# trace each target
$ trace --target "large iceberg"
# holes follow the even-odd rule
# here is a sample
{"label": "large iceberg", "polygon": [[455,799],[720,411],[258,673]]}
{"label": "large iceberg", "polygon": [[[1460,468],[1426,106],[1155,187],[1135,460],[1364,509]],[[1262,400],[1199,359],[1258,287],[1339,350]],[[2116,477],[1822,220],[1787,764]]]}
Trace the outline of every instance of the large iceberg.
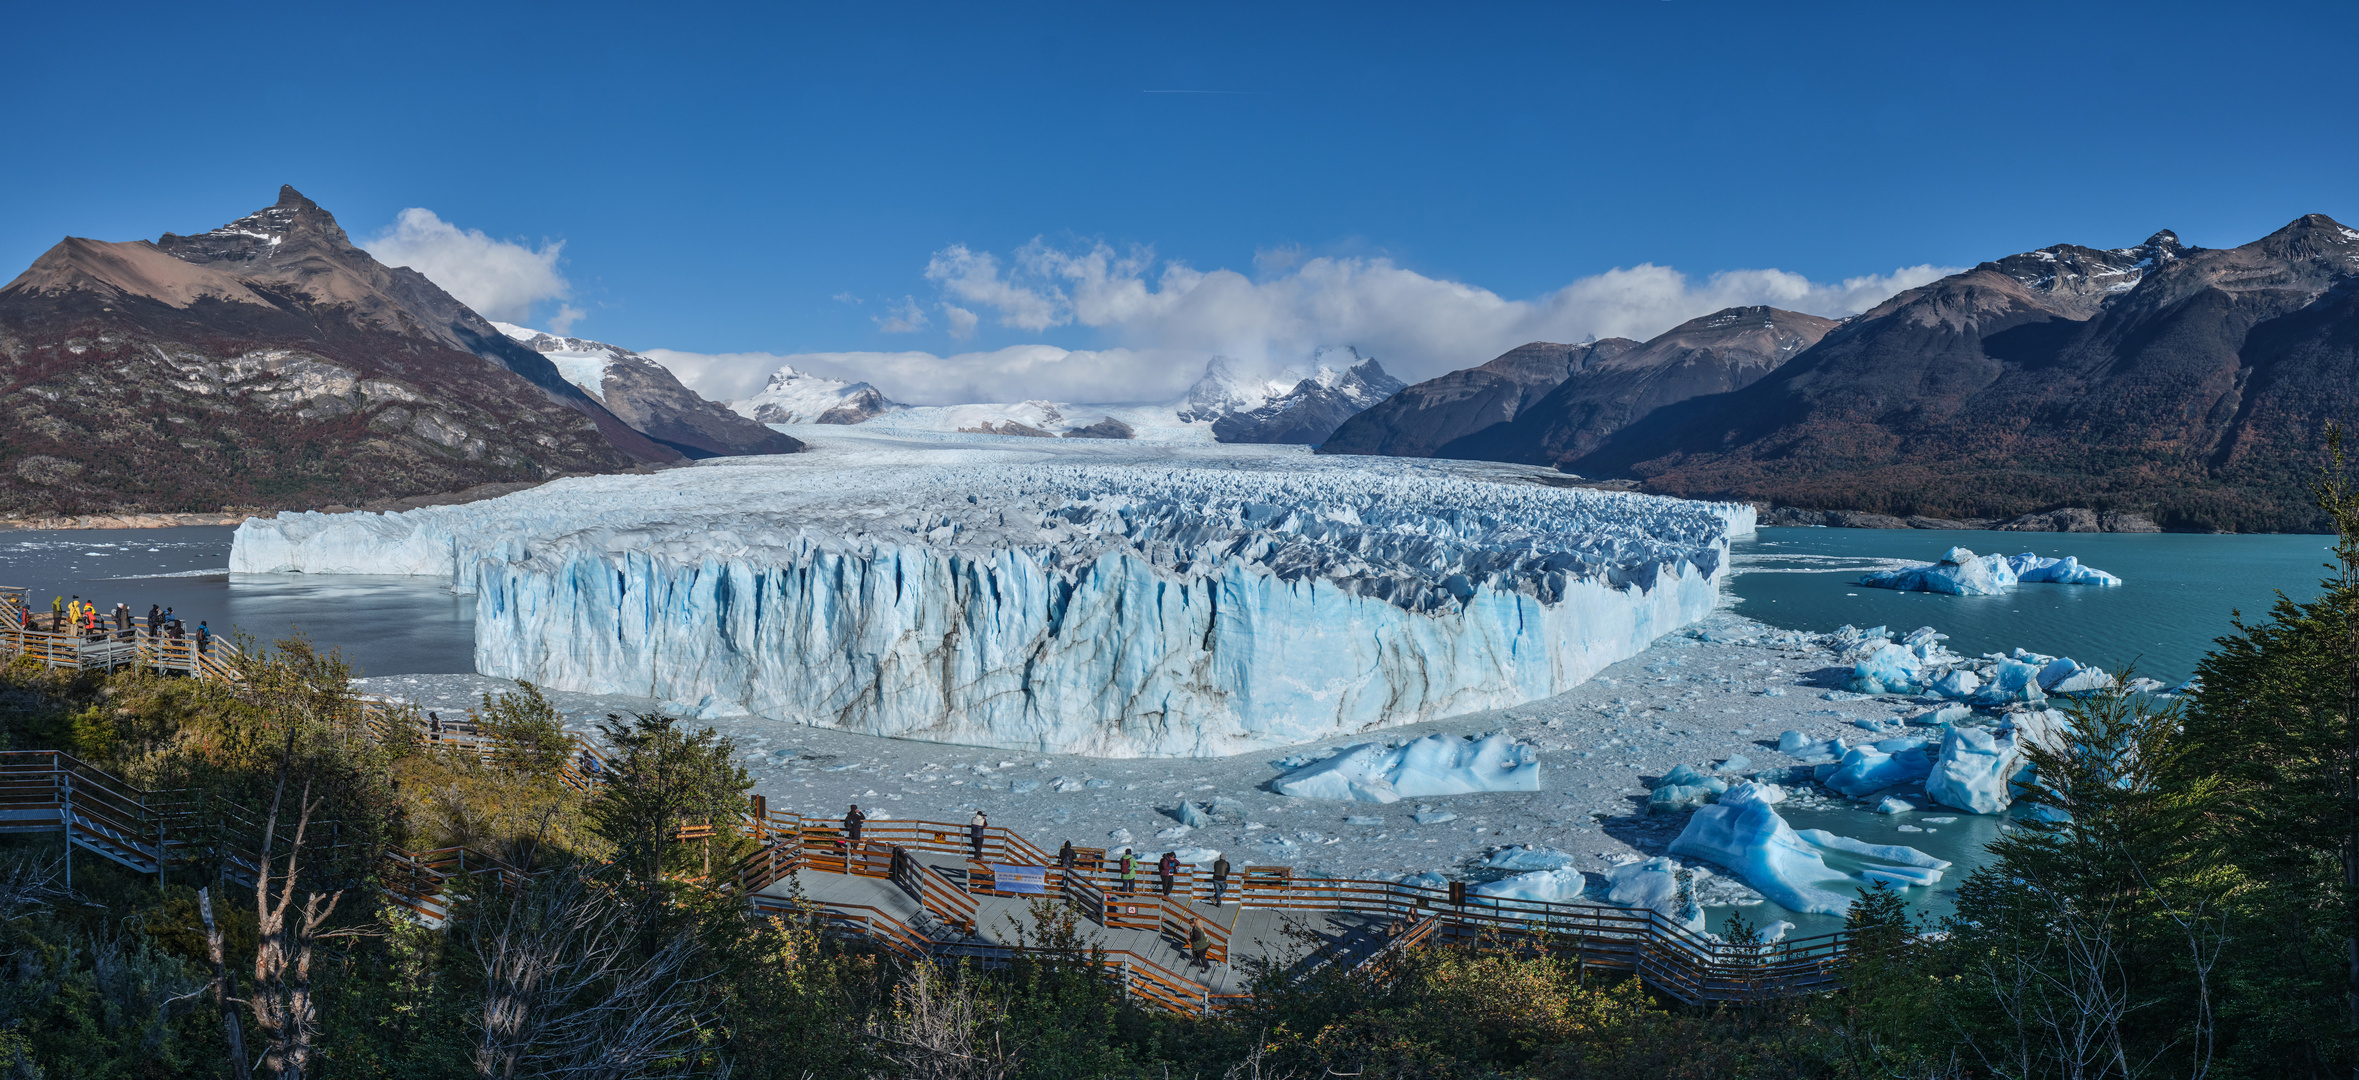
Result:
{"label": "large iceberg", "polygon": [[[1936,884],[1950,864],[1908,847],[1873,845],[1814,829],[1798,833],[1772,808],[1786,796],[1774,785],[1747,782],[1732,789],[1715,804],[1698,810],[1668,850],[1673,854],[1706,861],[1728,868],[1773,901],[1797,912],[1845,915],[1858,889],[1877,882],[1903,886]],[[1837,869],[1826,862],[1830,853],[1858,866],[1856,870]]]}
{"label": "large iceberg", "polygon": [[1438,734],[1390,748],[1371,743],[1347,747],[1333,756],[1294,768],[1271,784],[1276,792],[1295,797],[1388,803],[1404,798],[1494,792],[1534,792],[1539,790],[1539,761],[1533,748],[1500,732],[1477,739]]}
{"label": "large iceberg", "polygon": [[710,716],[746,713],[871,734],[1097,756],[1230,755],[1529,701],[1563,692],[1713,609],[1732,537],[1752,531],[1752,508],[1553,486],[1544,470],[1491,463],[1328,457],[1272,448],[1142,446],[1118,440],[894,440],[845,431],[796,456],[721,458],[651,474],[564,479],[495,500],[392,514],[286,514],[241,525],[231,557],[233,571],[441,575],[476,597],[476,668],[565,690],[653,697]]}
{"label": "large iceberg", "polygon": [[2111,586],[2123,584],[2118,576],[2079,564],[2076,557],[2046,558],[2029,552],[2013,556],[1978,555],[1962,547],[1952,547],[1938,562],[1867,574],[1859,579],[1861,585],[1907,591],[1921,591],[1957,595],[1996,595],[2024,582]]}

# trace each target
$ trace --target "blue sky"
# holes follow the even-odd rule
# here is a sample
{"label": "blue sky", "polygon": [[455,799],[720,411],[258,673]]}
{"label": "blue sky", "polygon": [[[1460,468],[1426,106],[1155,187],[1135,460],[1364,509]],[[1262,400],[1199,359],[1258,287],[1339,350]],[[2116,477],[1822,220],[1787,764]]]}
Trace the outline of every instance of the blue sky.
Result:
{"label": "blue sky", "polygon": [[[406,208],[544,254],[554,278],[496,293],[517,314],[543,325],[571,305],[573,333],[632,346],[724,355],[702,377],[726,390],[797,354],[832,372],[880,372],[902,396],[1161,393],[1214,350],[1278,366],[1319,345],[1356,344],[1413,377],[1479,362],[1519,334],[1653,333],[1709,302],[1783,299],[1835,313],[1939,270],[2059,241],[2126,246],[2165,226],[2206,247],[2244,243],[2307,211],[2353,218],[2359,147],[2348,69],[2359,4],[1765,4],[1621,0],[1555,5],[782,5],[19,6],[0,50],[14,167],[0,170],[0,264],[20,268],[64,234],[126,239],[205,229],[262,206],[292,182],[363,238],[385,235]],[[1788,278],[1712,278],[1775,268]]]}

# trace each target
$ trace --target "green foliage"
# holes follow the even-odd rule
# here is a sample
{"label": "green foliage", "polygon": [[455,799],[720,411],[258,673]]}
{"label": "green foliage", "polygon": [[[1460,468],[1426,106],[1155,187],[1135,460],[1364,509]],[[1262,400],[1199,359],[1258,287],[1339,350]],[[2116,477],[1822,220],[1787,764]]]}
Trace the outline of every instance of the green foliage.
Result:
{"label": "green foliage", "polygon": [[724,866],[732,850],[722,837],[684,846],[675,838],[681,829],[733,824],[745,808],[753,780],[736,761],[736,744],[708,728],[691,734],[676,719],[656,714],[637,714],[628,721],[613,715],[600,731],[615,754],[607,775],[587,806],[587,815],[600,835],[615,847],[616,860],[647,881],[659,880],[666,871],[690,871],[690,860],[702,857],[696,872],[710,873],[718,845]]}
{"label": "green foliage", "polygon": [[498,765],[509,774],[555,785],[573,750],[557,710],[533,682],[520,681],[517,693],[482,694],[482,707],[474,714],[481,731],[497,745]]}

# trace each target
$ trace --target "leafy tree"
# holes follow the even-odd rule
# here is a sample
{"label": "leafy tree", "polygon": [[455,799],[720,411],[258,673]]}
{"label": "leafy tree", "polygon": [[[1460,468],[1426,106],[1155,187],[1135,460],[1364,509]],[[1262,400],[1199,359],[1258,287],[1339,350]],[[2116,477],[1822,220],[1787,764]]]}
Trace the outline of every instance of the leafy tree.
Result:
{"label": "leafy tree", "polygon": [[[646,712],[628,720],[612,715],[600,731],[617,755],[586,809],[595,829],[616,848],[617,860],[645,881],[656,881],[668,870],[686,870],[690,856],[676,841],[681,829],[700,826],[716,829],[737,821],[753,783],[749,774],[736,761],[736,744],[708,728],[692,734],[671,717]],[[704,874],[712,870],[713,839],[700,843]]]}

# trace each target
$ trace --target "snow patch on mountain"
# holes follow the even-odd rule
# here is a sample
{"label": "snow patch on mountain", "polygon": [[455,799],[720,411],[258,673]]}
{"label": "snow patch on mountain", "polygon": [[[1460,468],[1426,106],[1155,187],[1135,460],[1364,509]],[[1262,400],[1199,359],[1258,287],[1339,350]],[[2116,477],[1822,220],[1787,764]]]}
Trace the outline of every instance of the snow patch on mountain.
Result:
{"label": "snow patch on mountain", "polygon": [[728,403],[731,409],[748,418],[766,424],[857,424],[907,407],[890,400],[869,383],[828,378],[787,365],[772,373],[760,394]]}

